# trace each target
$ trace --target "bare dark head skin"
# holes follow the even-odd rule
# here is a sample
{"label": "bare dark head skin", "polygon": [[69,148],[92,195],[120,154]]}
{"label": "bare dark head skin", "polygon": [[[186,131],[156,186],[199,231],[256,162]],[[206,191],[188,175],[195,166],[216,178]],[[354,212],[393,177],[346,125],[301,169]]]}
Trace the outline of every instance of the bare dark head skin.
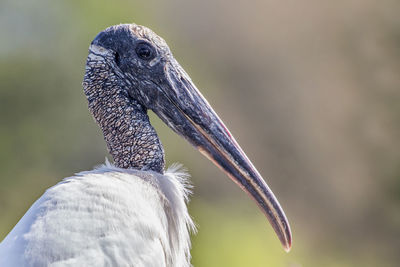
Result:
{"label": "bare dark head skin", "polygon": [[117,166],[124,168],[133,168],[164,173],[164,151],[155,131],[149,121],[146,110],[151,109],[172,129],[192,144],[215,164],[228,174],[230,178],[252,197],[271,223],[286,251],[291,247],[291,231],[284,213],[274,195],[223,123],[173,56],[165,41],[147,28],[133,24],[125,24],[110,27],[97,35],[90,46],[83,86],[89,102],[89,107],[95,119],[102,129],[109,150]]}

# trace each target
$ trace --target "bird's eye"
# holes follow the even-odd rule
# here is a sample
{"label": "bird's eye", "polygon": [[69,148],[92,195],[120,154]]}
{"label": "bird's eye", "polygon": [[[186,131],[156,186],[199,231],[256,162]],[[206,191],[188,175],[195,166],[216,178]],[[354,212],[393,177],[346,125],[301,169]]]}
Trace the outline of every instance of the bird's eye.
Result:
{"label": "bird's eye", "polygon": [[153,57],[154,59],[155,53],[153,47],[147,43],[139,43],[135,50],[138,57],[144,60],[151,60]]}

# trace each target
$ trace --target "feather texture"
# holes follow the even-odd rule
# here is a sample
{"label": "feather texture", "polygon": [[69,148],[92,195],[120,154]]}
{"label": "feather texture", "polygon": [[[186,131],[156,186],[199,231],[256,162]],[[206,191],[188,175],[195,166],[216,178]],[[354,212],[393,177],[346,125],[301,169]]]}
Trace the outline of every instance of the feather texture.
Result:
{"label": "feather texture", "polygon": [[154,172],[119,168],[107,163],[91,171],[82,172],[65,179],[45,192],[32,206],[0,245],[0,266],[147,266],[190,266],[190,231],[196,231],[186,206],[190,187],[187,182],[188,174],[178,165],[174,165],[167,170],[164,175]]}

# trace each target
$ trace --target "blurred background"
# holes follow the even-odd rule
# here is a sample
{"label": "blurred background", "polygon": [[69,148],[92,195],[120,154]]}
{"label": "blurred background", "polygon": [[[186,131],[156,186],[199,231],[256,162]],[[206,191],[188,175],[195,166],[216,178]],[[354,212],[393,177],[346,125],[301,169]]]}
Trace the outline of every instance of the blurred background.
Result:
{"label": "blurred background", "polygon": [[291,223],[294,238],[292,251],[288,254],[284,252],[267,221],[253,202],[218,169],[152,115],[152,120],[164,144],[168,163],[181,162],[189,169],[194,187],[194,195],[190,204],[191,213],[199,227],[199,233],[193,237],[192,264],[198,266],[397,266],[400,257],[400,1],[374,1],[370,0],[326,1],[309,0],[293,1],[235,1],[223,0],[183,1],[130,1],[126,0],[54,1],[49,0],[27,1],[1,0],[0,8],[0,241],[7,234],[35,200],[49,187],[66,177],[104,162],[107,151],[100,131],[89,114],[81,85],[89,43],[99,31],[113,24],[132,22],[148,26],[165,39],[178,60],[225,122],[278,197]]}

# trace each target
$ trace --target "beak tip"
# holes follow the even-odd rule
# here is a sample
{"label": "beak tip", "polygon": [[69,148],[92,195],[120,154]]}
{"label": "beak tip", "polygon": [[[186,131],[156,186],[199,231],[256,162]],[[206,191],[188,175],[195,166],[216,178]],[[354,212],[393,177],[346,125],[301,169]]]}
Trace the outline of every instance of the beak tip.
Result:
{"label": "beak tip", "polygon": [[283,247],[286,253],[289,253],[291,249],[291,244],[292,246],[291,241],[289,241],[289,243],[284,244]]}
{"label": "beak tip", "polygon": [[290,227],[287,221],[286,222],[285,226],[285,230],[283,235],[278,234],[278,236],[284,249],[286,253],[290,252],[292,245],[292,234],[290,228]]}

